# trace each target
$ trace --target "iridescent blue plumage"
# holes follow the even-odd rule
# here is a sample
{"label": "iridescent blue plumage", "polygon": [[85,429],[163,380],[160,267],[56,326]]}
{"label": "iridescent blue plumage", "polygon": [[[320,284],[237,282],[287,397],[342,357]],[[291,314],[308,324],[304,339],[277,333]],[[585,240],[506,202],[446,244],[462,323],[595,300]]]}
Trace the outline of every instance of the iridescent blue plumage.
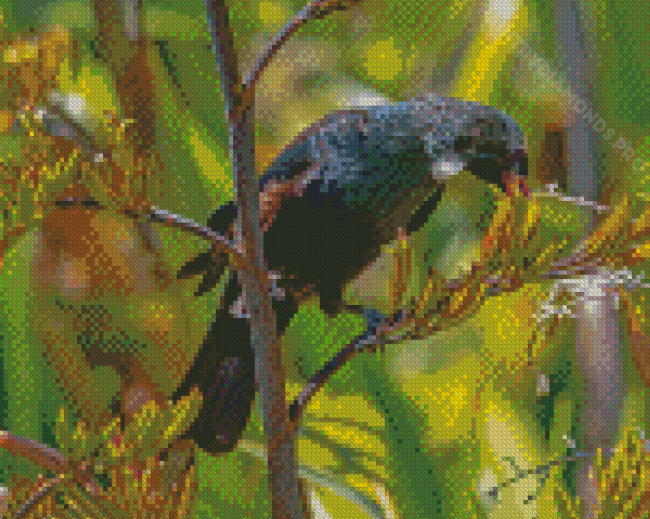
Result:
{"label": "iridescent blue plumage", "polygon": [[516,150],[524,150],[523,134],[514,120],[501,111],[475,103],[430,96],[390,105],[333,112],[298,136],[272,163],[259,181],[262,192],[271,181],[291,182],[310,165],[318,164],[318,169],[310,178],[304,195],[315,208],[332,199],[336,211],[341,211],[340,220],[345,221],[355,211],[375,212],[378,218],[389,212],[392,205],[433,177],[442,181],[468,167],[477,177],[502,185],[501,172],[506,169],[525,174],[517,160]]}

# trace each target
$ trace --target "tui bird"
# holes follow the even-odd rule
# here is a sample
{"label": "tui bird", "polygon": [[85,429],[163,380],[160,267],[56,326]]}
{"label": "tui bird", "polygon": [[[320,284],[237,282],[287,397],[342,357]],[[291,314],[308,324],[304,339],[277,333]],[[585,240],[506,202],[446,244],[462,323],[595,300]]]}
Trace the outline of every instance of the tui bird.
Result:
{"label": "tui bird", "polygon": [[[279,334],[286,330],[304,294],[319,293],[321,309],[331,318],[342,311],[342,293],[345,287],[376,259],[382,246],[397,237],[399,228],[404,228],[409,236],[424,225],[442,197],[446,180],[464,169],[510,194],[519,187],[526,192],[527,158],[523,133],[513,119],[501,111],[475,103],[430,95],[391,105],[357,108],[333,112],[298,135],[273,162],[259,180],[260,202],[260,225],[264,233],[264,253],[269,270],[279,272],[278,284],[284,297],[273,297]],[[206,370],[202,365],[239,352],[252,363],[250,338],[245,332],[247,319],[239,319],[223,314],[214,322],[209,335],[182,387],[186,393],[193,383],[215,383],[201,380],[201,375],[213,376],[213,368]],[[200,274],[204,277],[195,295],[199,296],[215,287],[228,265],[228,255],[210,251],[199,255],[182,267],[177,277],[184,279]],[[232,235],[237,206],[231,202],[215,210],[207,223],[214,231]],[[251,406],[243,400],[255,394],[249,389],[237,395],[238,401],[231,403],[231,413],[245,413]],[[358,340],[371,335],[382,320],[376,311],[364,312],[368,328]],[[223,402],[208,403],[208,409],[224,409]],[[230,280],[227,291],[231,300],[236,290]],[[213,423],[223,427],[224,418]],[[253,373],[248,387],[254,387]],[[359,312],[358,308],[344,308]]]}
{"label": "tui bird", "polygon": [[[297,309],[298,296],[309,287],[320,296],[320,305],[328,316],[340,313],[343,288],[377,258],[381,247],[396,237],[401,226],[411,235],[424,225],[442,197],[446,180],[466,168],[476,177],[498,186],[505,192],[517,187],[526,189],[527,159],[523,134],[514,120],[501,111],[475,103],[429,95],[393,105],[336,111],[298,135],[260,178],[260,224],[264,232],[264,251],[269,269],[281,273],[280,286],[285,292],[284,301],[275,301],[279,332],[283,333]],[[208,251],[188,262],[179,272],[180,279],[204,275],[196,295],[201,295],[216,286],[228,263],[228,256]],[[230,233],[238,211],[231,201],[215,211],[207,223],[215,232]]]}

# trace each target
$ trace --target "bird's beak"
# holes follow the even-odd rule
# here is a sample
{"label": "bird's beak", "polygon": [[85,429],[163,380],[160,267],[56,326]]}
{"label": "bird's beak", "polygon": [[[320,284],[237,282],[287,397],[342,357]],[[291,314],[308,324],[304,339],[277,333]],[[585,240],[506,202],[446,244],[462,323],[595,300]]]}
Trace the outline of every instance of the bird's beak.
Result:
{"label": "bird's beak", "polygon": [[526,176],[519,175],[511,171],[503,173],[503,183],[506,187],[506,196],[510,197],[515,195],[517,192],[523,195],[530,201],[532,200],[532,192],[528,185]]}
{"label": "bird's beak", "polygon": [[529,187],[527,181],[527,177],[523,176],[515,175],[515,181],[518,182],[518,187],[521,193],[530,201],[532,201],[532,191]]}
{"label": "bird's beak", "polygon": [[528,159],[524,150],[519,149],[513,154],[511,168],[503,173],[502,183],[506,188],[506,196],[513,196],[517,192],[525,196],[528,200],[532,200],[532,192],[529,187],[527,182],[528,166]]}

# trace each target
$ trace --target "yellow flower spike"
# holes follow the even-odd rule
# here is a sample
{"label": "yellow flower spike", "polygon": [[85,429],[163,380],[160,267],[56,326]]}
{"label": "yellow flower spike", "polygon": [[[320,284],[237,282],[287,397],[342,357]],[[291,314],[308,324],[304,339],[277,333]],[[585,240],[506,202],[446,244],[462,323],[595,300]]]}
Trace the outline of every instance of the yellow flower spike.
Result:
{"label": "yellow flower spike", "polygon": [[[114,459],[119,458],[124,450],[124,442],[122,438],[117,439],[121,429],[121,421],[119,417],[117,417],[109,424],[102,429],[102,437],[104,444],[108,446],[108,450],[107,454]],[[103,457],[98,458],[103,460]]]}
{"label": "yellow flower spike", "polygon": [[63,450],[71,453],[74,452],[75,444],[73,431],[67,420],[67,412],[65,406],[61,406],[57,418],[55,426],[55,431],[57,443]]}
{"label": "yellow flower spike", "polygon": [[181,399],[172,410],[172,421],[165,430],[164,439],[170,439],[174,436],[181,434],[188,428],[198,415],[200,400],[202,400],[200,393],[195,386],[188,396]]}
{"label": "yellow flower spike", "polygon": [[[86,493],[77,488],[77,486],[72,482],[66,484],[66,499],[74,505],[81,513],[85,517],[106,517],[107,506],[90,498]],[[128,517],[125,514],[114,507],[110,507],[110,516],[116,519],[120,519]]]}
{"label": "yellow flower spike", "polygon": [[525,217],[519,235],[520,237],[518,241],[519,246],[523,249],[527,248],[539,231],[539,224],[541,220],[541,203],[539,199],[534,198],[530,202],[522,196],[523,200],[519,202],[524,204]]}
{"label": "yellow flower spike", "polygon": [[[486,274],[511,271],[508,264],[508,255],[514,245],[513,240],[516,231],[515,224],[515,201],[511,196],[499,202],[492,221],[481,248],[479,264],[483,267],[470,274],[461,285],[452,292],[448,308],[443,312],[444,317],[442,326],[449,326],[459,319],[470,314],[475,311],[485,298],[488,288],[484,281]],[[490,265],[491,260],[495,259],[500,252],[500,270],[493,270]],[[425,299],[431,294],[431,280],[425,292],[425,298],[421,298],[418,309],[423,308]],[[432,302],[437,304],[437,300]]]}
{"label": "yellow flower spike", "polygon": [[76,448],[81,450],[85,450],[86,446],[86,441],[88,438],[88,423],[79,421],[73,433],[72,438]]}
{"label": "yellow flower spike", "polygon": [[[522,205],[521,197],[514,196],[506,198],[506,214],[505,223],[503,227],[502,242],[502,246],[506,247],[509,253],[510,252],[515,249],[517,244],[518,228],[517,222],[521,220],[517,217],[519,213],[525,211],[525,206]],[[504,250],[502,259],[505,261],[507,257]]]}
{"label": "yellow flower spike", "polygon": [[643,493],[647,490],[645,481],[647,472],[650,467],[650,461],[646,452],[645,439],[641,438],[640,430],[637,428],[625,427],[612,458],[604,461],[600,450],[593,466],[597,476],[597,486],[602,515],[608,517],[619,517],[621,512],[627,518],[627,513],[635,510]]}
{"label": "yellow flower spike", "polygon": [[615,241],[620,238],[623,233],[624,228],[624,224],[627,218],[629,201],[626,193],[623,193],[623,198],[616,208],[603,224],[591,235],[587,241],[586,252],[590,255],[595,255],[599,254],[606,243]]}
{"label": "yellow flower spike", "polygon": [[645,209],[642,215],[637,218],[635,222],[630,223],[628,226],[628,235],[629,239],[636,240],[640,238],[646,237],[650,236],[650,204],[648,204]]}
{"label": "yellow flower spike", "polygon": [[408,288],[411,277],[411,250],[409,237],[402,231],[398,239],[397,247],[391,251],[393,258],[393,270],[389,279],[389,305],[391,313],[393,313],[402,306],[403,302],[404,296]]}
{"label": "yellow flower spike", "polygon": [[435,304],[441,297],[445,280],[442,277],[439,272],[430,266],[427,284],[422,293],[418,298],[417,304],[415,308],[415,316],[420,319],[425,318],[430,306],[427,303]]}
{"label": "yellow flower spike", "polygon": [[193,388],[188,396],[181,398],[174,406],[163,409],[155,405],[154,401],[148,403],[127,428],[125,434],[126,444],[138,445],[138,459],[144,459],[155,456],[159,451],[167,447],[173,440],[181,435],[188,428],[198,415],[202,397],[197,387]]}
{"label": "yellow flower spike", "polygon": [[538,255],[536,261],[535,259],[534,267],[538,268],[552,260],[568,243],[568,238],[566,238],[558,245],[552,243],[540,254]]}
{"label": "yellow flower spike", "polygon": [[650,260],[650,241],[645,243],[639,244],[630,248],[629,254],[629,260],[635,264],[638,262],[642,262]]}

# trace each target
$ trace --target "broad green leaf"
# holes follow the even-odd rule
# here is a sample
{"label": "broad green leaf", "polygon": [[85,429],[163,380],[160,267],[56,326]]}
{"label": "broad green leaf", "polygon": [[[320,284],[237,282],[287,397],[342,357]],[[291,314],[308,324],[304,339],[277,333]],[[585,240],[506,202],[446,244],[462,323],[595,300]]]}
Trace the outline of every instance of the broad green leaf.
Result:
{"label": "broad green leaf", "polygon": [[484,18],[478,35],[474,40],[468,51],[467,61],[455,83],[453,95],[489,104],[490,96],[494,89],[494,84],[502,67],[509,55],[518,44],[518,40],[525,31],[528,23],[528,8],[521,2],[513,2],[511,16],[505,16],[502,9],[487,7],[487,14]]}
{"label": "broad green leaf", "polygon": [[196,452],[196,479],[199,485],[200,502],[197,507],[196,518],[222,517],[242,518],[257,517],[271,517],[271,504],[268,489],[266,452],[261,444],[249,444],[242,442],[236,451],[215,458],[200,451]]}
{"label": "broad green leaf", "polygon": [[427,374],[411,376],[402,380],[402,388],[412,401],[415,406],[421,410],[428,420],[425,435],[427,441],[431,447],[442,447],[450,442],[468,437],[474,425],[476,411],[474,398],[482,378],[481,367],[478,357],[475,353],[466,352],[465,356],[449,362],[441,369],[432,374]]}
{"label": "broad green leaf", "polygon": [[[530,518],[537,517],[541,486],[540,479],[533,469],[543,463],[535,443],[535,438],[531,437],[527,429],[517,418],[514,408],[495,391],[487,387],[481,397],[481,435],[485,444],[481,449],[481,467],[491,467],[498,482],[508,483],[497,492],[497,500],[489,505],[491,518]],[[532,474],[527,473],[532,470]]]}
{"label": "broad green leaf", "polygon": [[30,307],[34,296],[30,293],[28,259],[35,243],[35,237],[33,233],[25,236],[18,242],[16,248],[8,252],[5,262],[5,267],[0,277],[3,319],[6,323],[7,331],[3,341],[4,386],[7,393],[8,410],[5,426],[15,434],[19,434],[32,438],[38,438],[40,434],[38,405],[25,405],[26,402],[36,402],[40,398],[39,383],[42,365],[38,360],[39,356],[33,332],[33,328],[29,326],[30,318]]}

